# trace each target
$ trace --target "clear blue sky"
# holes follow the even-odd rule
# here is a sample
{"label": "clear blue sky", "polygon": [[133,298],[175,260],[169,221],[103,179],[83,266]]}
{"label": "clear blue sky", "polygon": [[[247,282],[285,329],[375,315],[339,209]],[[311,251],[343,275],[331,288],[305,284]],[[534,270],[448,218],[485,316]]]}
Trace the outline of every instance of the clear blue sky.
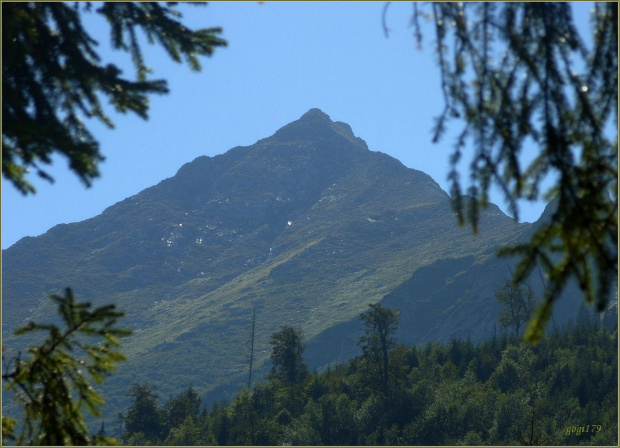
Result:
{"label": "clear blue sky", "polygon": [[[412,3],[392,3],[388,10],[387,22],[391,31],[389,38],[385,37],[382,26],[383,2],[279,2],[259,4],[254,2],[214,2],[205,7],[183,5],[184,22],[193,28],[221,26],[230,46],[217,49],[212,57],[202,59],[203,70],[198,73],[171,61],[161,48],[147,45],[144,49],[146,63],[153,68],[155,78],[167,78],[171,92],[167,95],[152,97],[149,121],[129,115],[110,114],[117,127],[112,131],[91,120],[87,125],[99,141],[106,160],[100,167],[101,176],[90,189],[85,188],[68,169],[65,159],[59,158],[49,172],[57,179],[53,185],[33,178],[38,191],[35,196],[24,197],[2,179],[2,249],[7,248],[23,237],[40,235],[56,224],[80,221],[95,216],[111,205],[174,175],[181,166],[199,156],[220,154],[238,145],[250,145],[297,119],[310,108],[318,107],[334,120],[349,123],[355,134],[365,140],[371,150],[384,152],[398,159],[406,166],[427,172],[446,190],[452,137],[462,125],[453,121],[453,131],[437,144],[431,142],[434,119],[443,108],[438,69],[432,49],[432,35],[427,27],[422,51],[416,49],[411,23]],[[88,29],[98,41],[102,59],[125,68],[125,75],[135,77],[128,55],[109,50],[109,29],[100,16],[93,13],[85,17]],[[532,222],[540,216],[545,204],[539,203],[522,209],[521,220]],[[590,4],[575,4],[577,21],[588,30]],[[495,196],[498,206],[506,210],[499,196]]]}

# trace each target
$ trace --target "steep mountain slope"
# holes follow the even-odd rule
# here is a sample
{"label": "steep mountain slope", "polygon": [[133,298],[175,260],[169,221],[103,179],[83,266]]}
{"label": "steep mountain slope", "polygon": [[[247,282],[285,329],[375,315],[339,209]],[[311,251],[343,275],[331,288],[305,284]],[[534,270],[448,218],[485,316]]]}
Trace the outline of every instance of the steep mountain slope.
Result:
{"label": "steep mountain slope", "polygon": [[[108,380],[105,390],[109,409],[117,409],[127,401],[124,396],[132,382],[146,380],[157,384],[163,398],[191,384],[203,394],[232,379],[239,384],[247,369],[252,312],[256,308],[257,322],[255,361],[260,367],[269,357],[269,335],[285,324],[301,327],[309,343],[309,364],[316,366],[334,361],[355,348],[356,336],[349,334],[338,355],[330,333],[353,321],[370,304],[389,296],[404,300],[402,321],[423,313],[425,326],[411,338],[444,339],[458,335],[481,337],[480,320],[493,319],[498,311],[490,298],[458,293],[450,295],[467,304],[478,303],[473,321],[466,314],[437,312],[454,304],[441,302],[443,295],[412,296],[401,293],[414,273],[447,272],[452,278],[492,258],[495,249],[522,236],[532,226],[516,223],[493,206],[483,214],[479,236],[472,236],[469,229],[458,227],[446,193],[425,173],[408,168],[386,154],[371,151],[346,123],[334,122],[316,108],[268,138],[214,157],[200,157],[180,168],[176,175],[108,208],[100,215],[83,222],[56,226],[40,237],[23,239],[3,252],[3,337],[9,353],[19,347],[11,332],[28,319],[46,321],[54,312],[45,297],[70,285],[79,298],[97,304],[114,303],[128,314],[122,323],[136,332],[124,342],[124,350],[131,358]],[[488,293],[500,281],[477,271]],[[446,275],[425,276],[432,291],[440,290],[433,281],[446,283]]]}
{"label": "steep mountain slope", "polygon": [[[498,316],[501,306],[496,303],[495,292],[511,279],[516,260],[504,257],[496,257],[493,249],[485,256],[468,256],[444,258],[419,268],[406,280],[382,299],[381,304],[387,308],[400,310],[401,314],[396,339],[403,344],[422,344],[439,341],[447,342],[453,338],[469,339],[479,341],[503,331],[498,324]],[[322,332],[308,342],[306,355],[315,369],[330,363],[343,362],[362,353],[356,343],[365,330],[358,315]],[[569,281],[554,308],[549,328],[553,328],[567,322],[568,319],[577,315],[583,299],[582,293],[575,281]],[[526,228],[516,240],[529,240],[533,232],[548,221],[555,204],[550,203],[539,220]],[[537,301],[543,297],[546,284],[541,272],[535,270],[526,283],[533,288]],[[486,214],[498,215],[496,207],[492,204]],[[611,296],[612,302],[618,300]]]}

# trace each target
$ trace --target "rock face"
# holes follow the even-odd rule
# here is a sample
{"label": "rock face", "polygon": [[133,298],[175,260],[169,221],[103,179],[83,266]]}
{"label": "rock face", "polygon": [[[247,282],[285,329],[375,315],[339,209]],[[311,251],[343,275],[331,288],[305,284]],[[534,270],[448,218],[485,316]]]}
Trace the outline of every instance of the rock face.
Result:
{"label": "rock face", "polygon": [[70,285],[79,298],[98,304],[114,303],[127,314],[121,323],[135,331],[122,345],[129,358],[107,382],[105,389],[110,415],[124,405],[130,385],[137,380],[155,383],[162,398],[176,393],[189,384],[205,394],[228,381],[233,389],[246,381],[252,313],[256,308],[255,367],[269,358],[269,336],[282,325],[301,326],[308,341],[308,362],[317,367],[353,355],[360,332],[356,318],[371,303],[381,301],[402,309],[401,332],[404,342],[446,340],[452,337],[486,338],[498,311],[492,293],[508,278],[504,260],[498,269],[493,253],[496,248],[524,236],[532,226],[517,223],[492,206],[482,216],[479,236],[458,227],[446,193],[426,174],[406,167],[388,155],[371,151],[346,123],[334,122],[319,109],[311,109],[304,116],[251,146],[234,148],[216,157],[200,157],[180,168],[176,175],[108,208],[100,215],[79,223],[57,225],[38,238],[25,238],[3,252],[3,334],[8,351],[17,350],[19,342],[10,334],[28,319],[45,321],[55,313],[46,297]]}

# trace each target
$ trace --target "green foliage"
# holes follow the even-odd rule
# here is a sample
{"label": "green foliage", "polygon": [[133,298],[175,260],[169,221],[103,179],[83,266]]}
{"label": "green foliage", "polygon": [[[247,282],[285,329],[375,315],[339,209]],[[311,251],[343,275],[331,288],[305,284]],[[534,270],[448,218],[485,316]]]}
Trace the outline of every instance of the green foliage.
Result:
{"label": "green foliage", "polygon": [[60,3],[21,2],[4,5],[2,17],[2,92],[2,174],[24,194],[35,193],[34,186],[24,177],[32,167],[38,175],[50,181],[54,180],[39,164],[51,164],[51,154],[56,152],[68,157],[70,168],[88,187],[99,174],[98,163],[104,159],[99,152],[99,144],[85,126],[80,114],[88,118],[96,118],[112,129],[113,124],[102,108],[100,97],[105,96],[118,113],[134,112],[143,119],[147,119],[148,95],[168,93],[166,80],[147,80],[147,74],[151,71],[145,64],[135,31],[142,28],[150,43],[158,42],[174,60],[180,63],[183,57],[193,70],[200,70],[198,55],[211,55],[216,46],[226,46],[226,42],[216,36],[222,31],[218,27],[191,31],[178,20],[182,15],[175,9],[176,3],[108,2],[97,4],[96,12],[105,18],[110,25],[113,48],[130,53],[137,72],[135,82],[123,77],[120,69],[112,64],[103,64],[95,48],[97,43],[82,26],[81,15],[92,11],[92,3]]}
{"label": "green foliage", "polygon": [[[115,310],[114,305],[104,306],[91,310],[91,304],[77,302],[71,290],[67,289],[64,296],[53,295],[49,297],[58,305],[58,311],[64,326],[31,322],[15,331],[20,335],[37,331],[48,332],[48,337],[41,345],[28,349],[30,357],[23,360],[20,355],[9,361],[2,379],[7,382],[6,389],[14,392],[18,401],[24,407],[23,430],[15,439],[17,444],[50,445],[63,445],[106,444],[114,443],[113,439],[89,434],[83,413],[84,406],[94,416],[101,416],[100,407],[105,403],[91,383],[102,384],[107,374],[115,370],[116,364],[126,358],[116,349],[121,345],[118,338],[130,334],[129,330],[116,328],[116,322],[124,313]],[[3,417],[3,438],[13,438],[14,422]]]}
{"label": "green foliage", "polygon": [[[337,139],[326,126],[336,126],[327,118],[325,127],[304,126],[304,135],[328,138],[328,144],[314,140],[302,141],[295,151],[272,136],[264,144],[236,149],[215,158],[201,157],[183,167],[175,177],[116,205],[99,216],[85,222],[58,226],[43,237],[18,243],[3,253],[3,317],[6,331],[25,318],[50,313],[32,291],[68,284],[89,294],[95,302],[114,303],[131,317],[130,327],[144,329],[133,336],[125,349],[132,355],[104,389],[112,416],[122,409],[126,391],[137,378],[152,377],[162,398],[179,394],[188,383],[200,390],[212,389],[228,381],[247,383],[247,376],[238,367],[247,361],[247,353],[238,348],[248,340],[253,307],[264,325],[256,325],[256,341],[267,342],[282,322],[293,322],[313,337],[338,324],[357,318],[368,306],[394,290],[422,267],[440,260],[470,255],[481,263],[496,264],[491,250],[521,234],[529,225],[517,225],[504,215],[494,216],[484,233],[475,238],[457,225],[445,194],[427,175],[408,169],[388,156]],[[416,328],[416,336],[428,335],[427,328],[438,328],[433,337],[447,340],[461,313],[439,314],[443,301],[431,300],[424,328]],[[491,276],[475,282],[478,274],[464,262],[455,285],[474,284],[467,294],[482,294],[496,283]],[[270,346],[254,351],[254,366],[259,373],[269,360]],[[339,344],[321,343],[326,363],[339,357]],[[445,300],[457,301],[465,296],[460,285]],[[277,195],[294,187],[292,201],[278,201]],[[422,279],[428,287],[444,279],[438,275]],[[190,356],[196,347],[210,347],[205,356]],[[296,216],[293,226],[286,226],[286,219]],[[300,177],[281,175],[289,169]],[[289,272],[293,272],[299,282],[290,282]],[[482,330],[468,327],[477,338]],[[229,197],[230,207],[217,201]],[[480,316],[487,312],[477,307],[474,314]],[[334,160],[325,171],[325,160]],[[349,334],[355,341],[360,335]]]}
{"label": "green foliage", "polygon": [[[599,311],[605,309],[617,271],[617,164],[617,135],[610,138],[609,124],[616,128],[614,120],[618,106],[617,3],[595,3],[592,21],[594,46],[589,49],[573,24],[570,4],[558,2],[494,3],[432,3],[432,13],[445,107],[435,127],[435,142],[443,135],[449,118],[462,118],[466,124],[456,141],[449,177],[452,183],[451,192],[460,223],[468,219],[477,232],[480,207],[488,205],[488,190],[493,183],[500,187],[514,217],[518,219],[518,200],[537,200],[541,195],[554,204],[550,223],[538,229],[527,242],[503,249],[501,254],[522,256],[514,276],[515,282],[524,281],[539,262],[550,280],[544,300],[528,327],[526,337],[531,341],[539,341],[555,301],[571,278],[576,279],[588,304],[596,303]],[[471,185],[466,192],[472,199],[465,208],[457,167],[468,139],[473,142],[475,154],[470,166]],[[523,148],[531,143],[538,148],[538,156],[524,165]],[[540,191],[542,182],[551,177],[556,184],[543,196]],[[418,39],[422,39],[418,22],[419,13],[415,5],[414,22]]]}
{"label": "green foliage", "polygon": [[171,428],[179,426],[183,422],[189,417],[197,417],[200,411],[201,399],[193,387],[190,386],[183,391],[179,396],[170,399],[164,406],[164,417],[166,426]]}
{"label": "green foliage", "polygon": [[375,377],[375,384],[379,385],[378,389],[382,391],[387,398],[389,394],[389,386],[390,382],[389,377],[390,370],[389,363],[389,353],[396,345],[394,334],[398,327],[398,321],[400,313],[398,310],[393,310],[383,307],[379,304],[369,304],[370,309],[360,315],[365,328],[365,335],[360,338],[358,345],[362,348],[363,354],[363,358],[369,371],[375,373],[370,375]]}
{"label": "green foliage", "polygon": [[165,440],[163,445],[172,446],[212,446],[217,444],[210,427],[206,425],[198,418],[190,416],[180,424],[172,428],[169,435]]}
{"label": "green foliage", "polygon": [[[392,377],[392,399],[386,400],[381,388],[375,390],[367,388],[369,371],[364,368],[364,355],[320,373],[310,373],[303,387],[297,390],[297,400],[302,404],[297,414],[290,412],[287,403],[277,397],[287,397],[287,386],[279,380],[256,383],[253,392],[246,388],[233,398],[231,406],[216,404],[199,418],[191,416],[175,428],[171,428],[166,443],[237,445],[324,445],[333,446],[378,445],[515,445],[523,444],[578,445],[617,444],[617,329],[610,330],[593,322],[567,326],[544,338],[534,347],[515,337],[494,338],[477,345],[454,338],[448,345],[430,344],[422,348],[398,345],[389,352]],[[597,431],[570,432],[571,427],[587,426],[597,422]],[[153,445],[155,439],[141,441]],[[479,371],[475,367],[489,366]]]}
{"label": "green foliage", "polygon": [[303,360],[302,355],[305,347],[302,341],[303,339],[302,331],[293,327],[283,326],[280,331],[274,333],[271,337],[272,352],[271,357],[273,364],[269,376],[272,379],[282,381],[284,385],[288,386],[297,384],[307,378],[308,370]]}
{"label": "green foliage", "polygon": [[[289,427],[303,411],[307,397],[306,386],[309,373],[301,355],[303,351],[302,334],[300,330],[285,326],[272,335],[274,365],[269,377],[270,381],[256,384],[252,393],[247,387],[235,396],[230,406],[215,404],[210,411],[199,412],[201,400],[196,391],[190,386],[179,395],[170,399],[160,408],[153,385],[135,383],[128,395],[134,400],[125,413],[126,429],[123,441],[131,445],[176,445],[276,445],[281,443],[285,427]],[[287,437],[297,440],[301,439],[289,429]]]}
{"label": "green foliage", "polygon": [[303,359],[302,354],[305,349],[302,331],[293,327],[283,326],[280,330],[272,335],[271,340],[272,350],[271,357],[273,364],[268,376],[270,380],[282,386],[276,388],[276,400],[283,406],[285,413],[282,418],[288,419],[290,415],[298,416],[303,407],[303,398],[301,391],[308,377],[308,369]]}
{"label": "green foliage", "polygon": [[14,419],[5,415],[2,415],[2,445],[6,445],[9,441],[14,442],[15,438],[14,432],[17,425],[17,420]]}
{"label": "green foliage", "polygon": [[164,411],[158,408],[157,397],[154,392],[155,386],[145,383],[134,383],[130,391],[127,395],[133,399],[132,404],[126,412],[125,419],[125,430],[124,439],[130,439],[134,436],[140,434],[152,442],[157,443],[164,434]]}
{"label": "green foliage", "polygon": [[534,292],[530,284],[520,285],[515,285],[511,282],[506,282],[500,290],[495,291],[495,296],[498,303],[503,305],[503,309],[500,312],[499,318],[500,328],[514,328],[515,335],[519,335],[520,328],[530,320],[535,304]]}

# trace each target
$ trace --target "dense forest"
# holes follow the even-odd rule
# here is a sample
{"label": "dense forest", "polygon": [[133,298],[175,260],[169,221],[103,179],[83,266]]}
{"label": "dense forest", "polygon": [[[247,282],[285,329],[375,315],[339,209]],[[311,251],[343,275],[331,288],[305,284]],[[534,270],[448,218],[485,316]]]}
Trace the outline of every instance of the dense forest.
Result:
{"label": "dense forest", "polygon": [[272,335],[272,367],[267,379],[242,390],[228,403],[201,406],[201,399],[192,386],[160,405],[155,386],[135,383],[128,393],[132,404],[119,416],[122,420],[120,440],[127,445],[529,445],[617,445],[618,421],[617,399],[618,339],[616,318],[602,322],[583,308],[577,317],[561,328],[552,328],[536,347],[524,342],[523,337],[499,331],[491,338],[478,344],[463,340],[407,347],[396,342],[393,335],[398,323],[398,312],[374,304],[362,317],[366,333],[358,340],[363,354],[342,365],[332,366],[320,372],[309,372],[303,360],[303,335],[299,329],[284,327]]}

